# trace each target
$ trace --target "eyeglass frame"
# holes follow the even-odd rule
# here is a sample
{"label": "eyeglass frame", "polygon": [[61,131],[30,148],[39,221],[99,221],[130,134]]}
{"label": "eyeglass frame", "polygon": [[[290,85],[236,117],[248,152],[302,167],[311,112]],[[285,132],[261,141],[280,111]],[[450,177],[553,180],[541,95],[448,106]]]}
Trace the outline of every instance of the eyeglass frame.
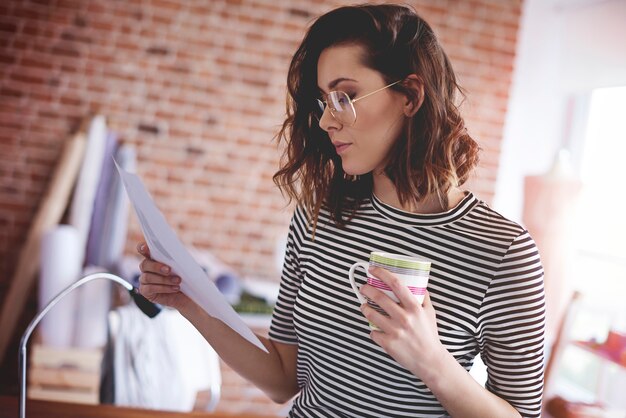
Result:
{"label": "eyeglass frame", "polygon": [[[395,85],[399,83],[404,80],[401,79],[364,95],[353,99],[345,92],[341,90],[333,90],[328,93],[323,95],[323,97],[327,97],[333,93],[339,92],[344,94],[348,99],[352,110],[354,114],[354,121],[348,126],[352,126],[356,123],[357,119],[357,114],[355,106],[354,108],[354,103],[360,100],[368,97]],[[327,107],[330,111],[331,115],[335,120],[343,125],[346,125],[336,117],[331,106],[329,106],[327,101],[319,98],[318,97],[317,101],[320,108],[322,112],[318,119],[320,122]]]}

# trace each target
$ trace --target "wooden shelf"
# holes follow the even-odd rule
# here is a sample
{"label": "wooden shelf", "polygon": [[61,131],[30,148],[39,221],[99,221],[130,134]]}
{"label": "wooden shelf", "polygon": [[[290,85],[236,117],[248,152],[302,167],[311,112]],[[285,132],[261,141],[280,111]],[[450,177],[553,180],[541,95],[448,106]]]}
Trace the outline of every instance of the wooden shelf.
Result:
{"label": "wooden shelf", "polygon": [[[253,414],[239,414],[190,412],[186,413],[151,410],[138,408],[118,407],[111,405],[88,405],[62,402],[58,402],[35,400],[27,400],[26,408],[27,416],[31,418],[114,418],[122,417],[125,418],[232,418],[236,417],[243,418],[269,418],[268,416]],[[18,416],[18,398],[14,397],[0,396],[0,418],[14,418]]]}

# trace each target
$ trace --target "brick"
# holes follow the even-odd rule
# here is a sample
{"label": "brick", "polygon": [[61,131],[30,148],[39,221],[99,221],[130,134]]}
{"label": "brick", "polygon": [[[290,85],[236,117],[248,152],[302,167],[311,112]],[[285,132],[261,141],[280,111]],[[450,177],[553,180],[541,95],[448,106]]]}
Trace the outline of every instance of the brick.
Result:
{"label": "brick", "polygon": [[20,59],[20,66],[27,67],[31,67],[39,69],[50,70],[54,68],[54,64],[48,56],[42,55],[29,54],[25,56]]}
{"label": "brick", "polygon": [[2,32],[13,33],[17,32],[18,28],[18,23],[14,21],[7,21],[3,19],[4,20],[0,20],[0,31]]}
{"label": "brick", "polygon": [[23,71],[11,74],[10,79],[21,83],[34,84],[45,84],[47,80],[45,76],[36,73],[32,71],[27,71],[21,70]]}
{"label": "brick", "polygon": [[95,29],[95,30],[103,32],[109,35],[110,33],[115,31],[115,26],[110,21],[100,20],[94,20],[89,23],[89,27]]}
{"label": "brick", "polygon": [[156,9],[167,13],[171,13],[176,11],[180,11],[183,7],[181,3],[176,1],[162,0],[152,0],[152,6]]}
{"label": "brick", "polygon": [[20,98],[24,96],[25,94],[24,92],[19,89],[17,89],[9,87],[0,87],[0,96],[16,98]]}
{"label": "brick", "polygon": [[160,15],[156,15],[156,14],[151,17],[152,23],[158,25],[169,26],[174,22],[174,18],[170,15],[164,15],[166,14]]}
{"label": "brick", "polygon": [[91,37],[85,35],[75,31],[64,31],[61,35],[61,39],[68,41],[83,43],[87,44],[91,44],[93,41]]}
{"label": "brick", "polygon": [[20,7],[14,8],[13,13],[14,18],[26,19],[39,20],[43,18],[43,11],[35,8],[29,7],[23,3]]}
{"label": "brick", "polygon": [[80,51],[75,47],[75,46],[67,44],[63,44],[65,45],[57,45],[52,47],[51,50],[52,54],[53,54],[61,56],[74,57],[80,57],[81,55]]}

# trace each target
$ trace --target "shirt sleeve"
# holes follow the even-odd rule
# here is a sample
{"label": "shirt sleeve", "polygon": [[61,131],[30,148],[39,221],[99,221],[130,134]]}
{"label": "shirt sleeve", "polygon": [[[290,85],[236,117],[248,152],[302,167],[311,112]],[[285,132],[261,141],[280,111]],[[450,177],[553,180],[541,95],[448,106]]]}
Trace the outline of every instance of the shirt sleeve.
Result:
{"label": "shirt sleeve", "polygon": [[273,311],[269,334],[270,339],[279,342],[289,344],[296,344],[298,343],[293,321],[294,305],[302,279],[302,275],[300,269],[300,250],[302,242],[303,231],[306,231],[307,224],[306,217],[301,209],[297,209],[292,218],[289,230],[286,249],[285,258],[282,271],[279,294]]}
{"label": "shirt sleeve", "polygon": [[479,342],[483,361],[487,367],[486,389],[509,402],[524,417],[540,417],[543,389],[544,355],[545,301],[542,265],[537,248],[528,231],[523,231],[510,245],[484,297],[479,316]]}

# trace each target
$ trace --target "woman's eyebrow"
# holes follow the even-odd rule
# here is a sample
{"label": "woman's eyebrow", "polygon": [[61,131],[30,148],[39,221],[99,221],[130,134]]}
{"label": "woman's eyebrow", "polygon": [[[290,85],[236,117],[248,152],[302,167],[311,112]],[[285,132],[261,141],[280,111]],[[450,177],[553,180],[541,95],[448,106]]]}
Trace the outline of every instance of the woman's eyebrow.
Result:
{"label": "woman's eyebrow", "polygon": [[[342,77],[341,77],[331,81],[328,85],[328,87],[329,91],[333,89],[340,83],[344,81],[358,82],[356,80],[348,78]],[[323,88],[318,86],[320,93],[325,94],[325,92]]]}

